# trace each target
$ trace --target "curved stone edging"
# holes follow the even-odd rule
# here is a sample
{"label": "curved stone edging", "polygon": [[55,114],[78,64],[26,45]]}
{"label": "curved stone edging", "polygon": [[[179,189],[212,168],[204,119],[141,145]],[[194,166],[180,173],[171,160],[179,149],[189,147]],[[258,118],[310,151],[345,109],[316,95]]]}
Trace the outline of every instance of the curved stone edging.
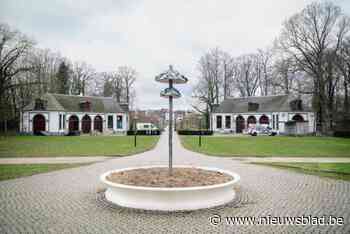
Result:
{"label": "curved stone edging", "polygon": [[108,188],[105,193],[106,199],[111,202],[120,206],[138,209],[167,211],[188,210],[204,209],[222,205],[232,201],[236,196],[235,192],[233,188],[234,184],[239,181],[240,177],[238,174],[228,171],[216,168],[206,167],[196,167],[185,165],[178,165],[174,168],[194,168],[213,171],[216,171],[227,174],[233,177],[233,180],[225,183],[207,186],[172,188],[147,187],[127,185],[110,182],[106,178],[109,174],[124,171],[143,168],[168,167],[163,165],[154,166],[134,167],[108,171],[100,176],[101,181],[108,186]]}

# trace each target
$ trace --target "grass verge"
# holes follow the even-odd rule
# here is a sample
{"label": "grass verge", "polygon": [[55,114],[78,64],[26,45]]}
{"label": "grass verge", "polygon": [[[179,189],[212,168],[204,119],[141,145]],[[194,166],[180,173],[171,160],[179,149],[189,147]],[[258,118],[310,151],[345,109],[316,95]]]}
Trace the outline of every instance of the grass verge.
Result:
{"label": "grass verge", "polygon": [[224,137],[206,136],[202,137],[202,146],[199,148],[198,141],[198,136],[179,136],[184,147],[193,151],[210,155],[228,157],[232,157],[237,156],[242,157],[246,156],[263,157],[284,157],[350,157],[350,139],[330,137],[299,137],[277,136],[271,137],[267,136],[249,137]]}
{"label": "grass verge", "polygon": [[158,142],[159,136],[137,136],[137,147],[134,147],[134,136],[7,136],[9,137],[0,136],[0,157],[51,157],[74,156],[123,156],[130,155],[146,151],[152,149],[156,144]]}
{"label": "grass verge", "polygon": [[254,164],[270,166],[287,169],[290,169],[296,171],[305,173],[310,174],[337,179],[347,180],[350,181],[350,163],[283,163],[275,162],[277,163],[255,162],[257,163],[252,163]]}
{"label": "grass verge", "polygon": [[88,165],[90,164],[84,163],[78,163],[74,164],[5,164],[1,164],[0,167],[0,181],[22,177],[30,176],[36,174],[44,173],[52,171],[66,169]]}

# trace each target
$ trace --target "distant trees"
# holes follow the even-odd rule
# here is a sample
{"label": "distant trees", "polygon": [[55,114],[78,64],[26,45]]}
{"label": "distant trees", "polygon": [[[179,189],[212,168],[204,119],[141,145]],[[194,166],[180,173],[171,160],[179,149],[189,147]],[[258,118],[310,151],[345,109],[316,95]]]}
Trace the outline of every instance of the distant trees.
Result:
{"label": "distant trees", "polygon": [[350,74],[350,36],[343,41],[339,50],[336,56],[336,60],[335,61],[338,68],[343,78],[343,82],[344,98],[343,106],[344,110],[345,113],[349,113],[350,109],[349,94]]}
{"label": "distant trees", "polygon": [[122,82],[125,89],[125,101],[128,103],[130,103],[132,98],[134,97],[134,91],[133,89],[134,83],[136,80],[137,74],[136,70],[131,67],[127,66],[121,66],[118,68],[118,72],[117,76],[124,82]]}
{"label": "distant trees", "polygon": [[317,131],[325,133],[330,131],[333,121],[332,116],[333,112],[335,89],[339,80],[335,64],[335,59],[344,42],[345,38],[349,36],[350,24],[349,18],[341,13],[341,9],[330,2],[320,3],[316,2],[309,5],[303,10],[293,16],[284,23],[279,45],[280,45],[287,54],[291,55],[296,62],[299,69],[308,74],[313,80],[313,97],[315,110],[317,111]]}
{"label": "distant trees", "polygon": [[349,97],[350,67],[350,20],[348,16],[344,15],[339,7],[330,2],[314,2],[298,13],[289,18],[284,22],[281,34],[272,47],[264,50],[258,49],[256,53],[245,54],[233,57],[217,48],[205,53],[199,60],[198,66],[199,76],[193,95],[201,105],[195,104],[197,110],[207,114],[223,99],[232,96],[239,96],[243,97],[260,95],[289,94],[299,96],[307,94],[312,96],[313,107],[317,114],[317,132],[321,134],[329,134],[334,126],[334,113],[340,111],[350,116]]}
{"label": "distant trees", "polygon": [[109,72],[104,72],[99,75],[102,77],[103,87],[103,91],[104,96],[114,96],[118,102],[126,102],[131,106],[134,100],[135,94],[134,84],[137,77],[137,73],[135,69],[129,66],[118,66],[117,71]]}
{"label": "distant trees", "polygon": [[[210,51],[201,57],[198,64],[198,68],[200,76],[198,82],[194,88],[193,93],[194,96],[202,105],[193,104],[193,108],[205,115],[207,120],[206,123],[208,127],[209,123],[209,113],[212,112],[214,105],[219,103],[222,85],[223,83],[224,85],[225,94],[227,94],[229,87],[227,86],[229,82],[228,80],[229,78],[227,74],[223,79],[223,75],[228,71],[228,64],[229,60],[227,56],[223,61],[223,52],[217,48]],[[226,70],[222,71],[224,67]],[[225,61],[225,63],[222,62]]]}
{"label": "distant trees", "polygon": [[69,72],[69,68],[67,64],[66,64],[63,60],[59,66],[58,71],[56,76],[57,88],[57,93],[64,94],[69,94],[69,89],[70,85],[69,80],[70,75]]}
{"label": "distant trees", "polygon": [[137,76],[135,69],[127,66],[119,66],[115,72],[96,72],[92,66],[83,61],[73,62],[57,53],[53,52],[48,49],[42,49],[35,47],[35,42],[18,31],[11,29],[9,25],[0,23],[0,127],[0,131],[6,131],[9,120],[12,128],[18,126],[20,113],[22,109],[34,99],[47,92],[78,95],[96,95],[113,96],[119,101],[132,103],[135,96],[134,84]]}
{"label": "distant trees", "polygon": [[257,54],[246,54],[248,55],[243,55],[235,59],[236,67],[236,71],[233,84],[239,92],[241,97],[251,96],[255,96],[259,87],[261,76],[261,68],[259,58]]}
{"label": "distant trees", "polygon": [[23,82],[21,79],[24,73],[32,71],[33,69],[30,65],[27,60],[28,55],[33,47],[35,43],[19,32],[11,29],[7,24],[0,24],[0,114],[1,112],[0,119],[4,124],[4,128],[6,132],[7,128],[7,120],[13,117],[16,113],[16,102],[15,98],[17,88],[24,85],[31,85],[33,82]]}
{"label": "distant trees", "polygon": [[94,68],[90,65],[89,65],[85,62],[75,62],[72,68],[72,82],[71,93],[77,95],[81,94],[85,96],[87,89],[87,87],[90,81],[95,78],[96,73]]}

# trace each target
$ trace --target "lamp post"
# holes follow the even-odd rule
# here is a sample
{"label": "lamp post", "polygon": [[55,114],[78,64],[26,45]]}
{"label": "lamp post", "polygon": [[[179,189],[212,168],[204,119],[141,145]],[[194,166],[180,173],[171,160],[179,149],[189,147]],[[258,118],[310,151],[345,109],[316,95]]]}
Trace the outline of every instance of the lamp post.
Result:
{"label": "lamp post", "polygon": [[200,130],[199,137],[199,147],[203,146],[202,145],[202,119],[200,119],[199,122],[199,132]]}
{"label": "lamp post", "polygon": [[138,146],[137,145],[137,121],[138,117],[137,115],[137,111],[135,111],[134,122],[134,147]]}
{"label": "lamp post", "polygon": [[188,80],[185,76],[181,75],[178,71],[174,70],[172,66],[170,65],[168,70],[166,72],[162,73],[155,77],[155,81],[163,83],[168,83],[169,87],[160,92],[160,96],[169,99],[169,139],[168,143],[169,147],[169,175],[172,175],[172,146],[173,124],[173,98],[180,98],[181,96],[180,92],[172,86],[174,85],[172,84],[183,84],[187,82]]}

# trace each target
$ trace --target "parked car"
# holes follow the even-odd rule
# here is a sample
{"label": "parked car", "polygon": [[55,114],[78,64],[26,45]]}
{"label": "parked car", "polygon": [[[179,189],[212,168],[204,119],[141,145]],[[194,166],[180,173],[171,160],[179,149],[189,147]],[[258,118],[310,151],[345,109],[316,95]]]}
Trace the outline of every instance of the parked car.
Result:
{"label": "parked car", "polygon": [[273,128],[269,127],[261,126],[256,126],[256,127],[248,129],[248,134],[252,135],[250,136],[266,135],[270,136],[274,136],[278,133],[275,131],[271,129]]}

